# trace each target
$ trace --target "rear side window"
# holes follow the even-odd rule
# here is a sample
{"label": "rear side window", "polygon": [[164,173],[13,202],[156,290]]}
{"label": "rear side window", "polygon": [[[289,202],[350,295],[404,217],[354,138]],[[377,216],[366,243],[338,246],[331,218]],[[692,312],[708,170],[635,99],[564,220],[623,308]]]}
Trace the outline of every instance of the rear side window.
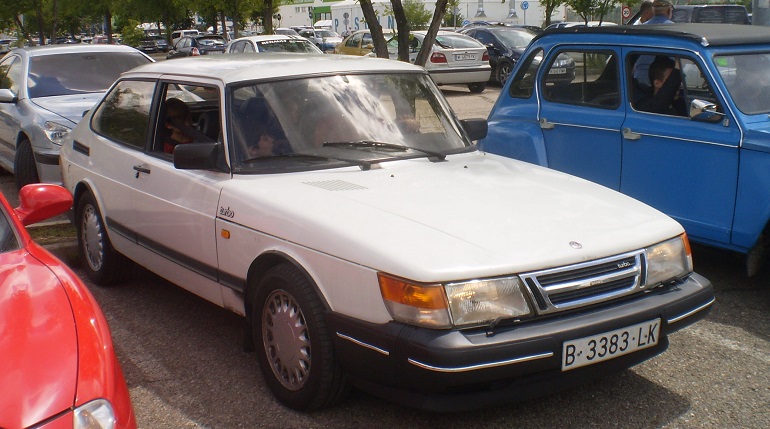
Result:
{"label": "rear side window", "polygon": [[614,52],[580,51],[563,51],[552,57],[544,75],[543,96],[548,101],[559,103],[582,105],[592,107],[614,109],[618,107],[620,102],[619,79],[619,63]]}
{"label": "rear side window", "polygon": [[512,97],[517,98],[529,98],[533,95],[536,76],[542,60],[543,52],[540,48],[530,54],[521,65],[513,79],[511,85],[509,92]]}
{"label": "rear side window", "polygon": [[140,65],[146,64],[151,61],[139,52],[81,52],[53,55],[42,55],[31,58],[27,85],[30,98],[75,94],[106,91],[122,73]]}
{"label": "rear side window", "polygon": [[148,131],[150,107],[151,107],[155,83],[147,81],[126,81],[120,82],[110,91],[94,113],[91,123],[92,128],[96,133],[116,142],[141,149],[145,146]]}

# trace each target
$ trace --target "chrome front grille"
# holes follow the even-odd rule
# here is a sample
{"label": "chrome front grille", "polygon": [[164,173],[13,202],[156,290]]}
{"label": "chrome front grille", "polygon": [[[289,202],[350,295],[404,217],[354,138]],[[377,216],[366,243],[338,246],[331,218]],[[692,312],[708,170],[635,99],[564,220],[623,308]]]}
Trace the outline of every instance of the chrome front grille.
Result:
{"label": "chrome front grille", "polygon": [[633,294],[645,288],[642,281],[644,271],[644,251],[638,251],[621,255],[583,263],[523,274],[521,278],[528,286],[529,293],[538,306],[538,313],[546,314],[581,307]]}

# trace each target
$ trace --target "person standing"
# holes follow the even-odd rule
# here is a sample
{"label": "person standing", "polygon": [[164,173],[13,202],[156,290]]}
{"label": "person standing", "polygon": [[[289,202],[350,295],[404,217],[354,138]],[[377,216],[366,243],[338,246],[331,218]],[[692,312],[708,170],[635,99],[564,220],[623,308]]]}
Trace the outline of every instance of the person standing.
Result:
{"label": "person standing", "polygon": [[634,25],[638,25],[646,23],[649,20],[654,16],[653,5],[653,0],[645,0],[640,4],[640,9],[639,20],[634,23]]}
{"label": "person standing", "polygon": [[[652,5],[654,16],[641,25],[667,24],[673,24],[672,19],[674,7],[672,3],[668,0],[655,0]],[[636,81],[642,88],[647,89],[652,85],[649,79],[649,68],[655,57],[651,55],[642,55],[637,60],[634,66],[633,76]]]}

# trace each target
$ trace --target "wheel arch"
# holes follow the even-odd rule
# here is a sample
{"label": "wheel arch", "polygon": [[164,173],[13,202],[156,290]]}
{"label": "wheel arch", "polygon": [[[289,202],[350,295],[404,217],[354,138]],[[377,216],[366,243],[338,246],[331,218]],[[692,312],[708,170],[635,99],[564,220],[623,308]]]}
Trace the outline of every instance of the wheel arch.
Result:
{"label": "wheel arch", "polygon": [[246,318],[250,323],[252,315],[252,301],[257,294],[257,288],[260,281],[270,269],[285,263],[292,265],[295,268],[305,277],[316,293],[327,312],[331,307],[314,279],[301,263],[291,256],[283,252],[275,251],[268,251],[256,257],[249,267],[247,275],[244,293],[244,303]]}

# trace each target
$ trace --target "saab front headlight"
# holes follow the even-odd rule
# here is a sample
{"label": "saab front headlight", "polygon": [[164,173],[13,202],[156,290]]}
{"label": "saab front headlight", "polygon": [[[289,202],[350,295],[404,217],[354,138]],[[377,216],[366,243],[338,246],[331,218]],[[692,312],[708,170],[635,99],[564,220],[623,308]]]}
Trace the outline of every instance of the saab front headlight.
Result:
{"label": "saab front headlight", "polygon": [[433,328],[449,328],[453,326],[459,327],[489,323],[499,318],[518,318],[530,315],[532,311],[525,296],[524,285],[518,277],[477,280],[446,284],[428,284],[414,282],[380,273],[378,276],[382,295],[387,308],[394,319],[405,323]]}
{"label": "saab front headlight", "polygon": [[115,417],[113,409],[110,403],[104,399],[97,399],[81,406],[75,409],[74,414],[74,429],[114,429],[115,423]]}
{"label": "saab front headlight", "polygon": [[531,311],[524,292],[524,283],[517,277],[505,277],[507,278],[489,279],[449,284],[445,286],[452,318],[455,325],[466,325],[487,323],[499,318],[517,318],[530,315]]}
{"label": "saab front headlight", "polygon": [[662,282],[669,281],[676,278],[680,278],[692,272],[693,266],[691,251],[688,239],[685,233],[682,235],[647,248],[645,249],[647,264],[647,285],[653,285]]}
{"label": "saab front headlight", "polygon": [[71,130],[71,128],[55,122],[49,121],[44,124],[44,130],[48,139],[52,142],[57,145],[61,145],[64,139],[69,133]]}

